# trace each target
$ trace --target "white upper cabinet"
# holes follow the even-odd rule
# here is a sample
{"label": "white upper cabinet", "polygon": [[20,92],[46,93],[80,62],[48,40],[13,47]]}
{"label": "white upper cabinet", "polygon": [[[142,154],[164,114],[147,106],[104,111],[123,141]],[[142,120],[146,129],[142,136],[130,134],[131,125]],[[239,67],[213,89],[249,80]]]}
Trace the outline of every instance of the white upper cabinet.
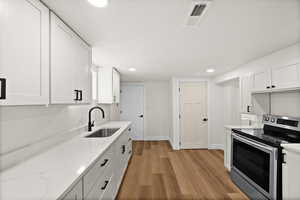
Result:
{"label": "white upper cabinet", "polygon": [[100,67],[98,73],[98,103],[110,104],[115,103],[119,103],[120,101],[120,76],[119,72],[115,69],[111,67]]}
{"label": "white upper cabinet", "polygon": [[271,73],[270,69],[266,69],[266,70],[261,71],[254,73],[253,73],[252,77],[253,83],[252,87],[252,91],[256,92],[257,91],[263,91],[268,90],[271,84]]}
{"label": "white upper cabinet", "polygon": [[49,10],[39,0],[1,0],[0,23],[0,80],[1,88],[0,105],[41,105],[49,103]]}
{"label": "white upper cabinet", "polygon": [[252,104],[252,98],[251,94],[252,84],[252,79],[251,75],[247,75],[240,77],[240,97],[241,103],[240,101],[241,108],[241,112],[243,113],[247,113],[251,112]]}
{"label": "white upper cabinet", "polygon": [[252,75],[253,83],[253,85],[252,92],[256,93],[259,92],[268,92],[283,91],[288,90],[299,89],[300,87],[300,63],[294,63],[296,64],[292,64],[283,66],[273,67],[263,71],[257,72]]}
{"label": "white upper cabinet", "polygon": [[120,76],[119,72],[114,69],[113,72],[113,99],[114,103],[120,103]]}
{"label": "white upper cabinet", "polygon": [[272,68],[272,85],[271,87],[276,90],[277,89],[287,89],[291,88],[300,87],[300,65],[299,63],[297,64],[289,65],[285,66],[275,67]]}
{"label": "white upper cabinet", "polygon": [[85,42],[81,40],[79,36],[73,31],[62,21],[53,13],[51,13],[51,104],[61,104],[84,103],[89,103],[91,99],[91,49]]}

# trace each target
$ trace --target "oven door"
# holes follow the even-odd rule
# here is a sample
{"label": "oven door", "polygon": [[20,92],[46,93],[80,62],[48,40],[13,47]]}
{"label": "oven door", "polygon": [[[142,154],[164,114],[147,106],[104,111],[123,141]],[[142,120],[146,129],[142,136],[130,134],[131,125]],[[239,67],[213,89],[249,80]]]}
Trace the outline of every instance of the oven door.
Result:
{"label": "oven door", "polygon": [[276,200],[277,192],[277,155],[278,149],[255,141],[238,135],[233,133],[232,136],[232,156],[231,165],[233,169],[245,179],[260,192],[270,199]]}

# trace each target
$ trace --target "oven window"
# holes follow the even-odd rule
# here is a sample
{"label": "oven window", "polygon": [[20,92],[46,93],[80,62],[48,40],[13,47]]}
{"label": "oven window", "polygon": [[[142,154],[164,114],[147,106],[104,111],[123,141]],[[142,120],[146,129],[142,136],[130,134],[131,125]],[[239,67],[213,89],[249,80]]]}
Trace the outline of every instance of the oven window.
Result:
{"label": "oven window", "polygon": [[263,151],[252,146],[234,139],[233,144],[233,166],[235,167],[243,173],[249,178],[266,191],[269,192],[270,160],[270,155],[267,153]]}

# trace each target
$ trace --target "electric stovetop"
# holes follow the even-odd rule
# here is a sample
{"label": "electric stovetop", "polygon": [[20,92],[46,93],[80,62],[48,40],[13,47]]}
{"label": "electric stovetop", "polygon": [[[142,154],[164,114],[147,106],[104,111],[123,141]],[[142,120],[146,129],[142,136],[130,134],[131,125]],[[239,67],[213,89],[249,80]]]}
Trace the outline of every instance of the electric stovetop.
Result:
{"label": "electric stovetop", "polygon": [[283,128],[275,127],[268,125],[264,125],[264,128],[256,129],[233,129],[232,131],[237,134],[266,144],[277,147],[280,147],[281,144],[288,143],[300,143],[300,133],[299,131],[289,130]]}

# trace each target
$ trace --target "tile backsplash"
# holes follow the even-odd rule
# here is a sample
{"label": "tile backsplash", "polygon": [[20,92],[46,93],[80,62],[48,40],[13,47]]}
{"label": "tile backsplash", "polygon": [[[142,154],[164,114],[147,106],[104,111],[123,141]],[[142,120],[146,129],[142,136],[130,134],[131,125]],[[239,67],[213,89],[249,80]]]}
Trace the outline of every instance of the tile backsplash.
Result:
{"label": "tile backsplash", "polygon": [[273,93],[271,95],[271,113],[277,115],[284,115],[296,117],[300,117],[300,91],[287,91],[289,92]]}
{"label": "tile backsplash", "polygon": [[[0,158],[1,170],[8,168],[34,155],[46,150],[63,141],[83,131],[86,127],[88,119],[88,110],[92,105],[52,105],[48,106],[22,106],[0,107]],[[98,124],[102,123],[110,119],[111,107],[110,105],[100,105],[105,111],[106,117],[103,121],[101,114],[95,111],[93,117]]]}

